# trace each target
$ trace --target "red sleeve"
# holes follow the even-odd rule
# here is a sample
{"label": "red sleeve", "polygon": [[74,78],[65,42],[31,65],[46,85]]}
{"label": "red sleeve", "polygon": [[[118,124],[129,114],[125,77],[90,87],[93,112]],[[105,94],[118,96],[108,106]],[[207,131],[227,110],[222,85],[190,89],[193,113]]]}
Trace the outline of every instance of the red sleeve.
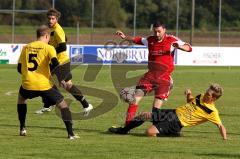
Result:
{"label": "red sleeve", "polygon": [[134,37],[134,40],[133,40],[135,44],[144,45],[142,42],[142,37]]}

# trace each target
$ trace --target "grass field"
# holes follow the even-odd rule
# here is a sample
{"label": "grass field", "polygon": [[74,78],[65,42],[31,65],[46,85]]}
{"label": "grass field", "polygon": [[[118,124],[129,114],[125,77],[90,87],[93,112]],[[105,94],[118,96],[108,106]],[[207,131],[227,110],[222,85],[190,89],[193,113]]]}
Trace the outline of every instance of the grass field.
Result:
{"label": "grass field", "polygon": [[[41,99],[37,98],[28,102],[27,128],[28,134],[25,138],[18,135],[18,123],[16,109],[17,92],[20,84],[20,77],[17,73],[15,65],[0,65],[0,92],[1,96],[0,101],[0,158],[8,159],[15,158],[66,158],[89,158],[93,159],[98,158],[102,158],[117,159],[122,158],[177,159],[213,159],[240,158],[240,154],[239,150],[240,144],[240,124],[239,120],[240,114],[240,107],[239,103],[240,99],[240,67],[177,67],[173,75],[174,81],[174,88],[168,102],[165,103],[164,108],[173,108],[186,102],[183,95],[184,88],[191,88],[194,94],[205,91],[210,83],[215,82],[221,84],[224,88],[224,94],[217,103],[221,118],[227,130],[229,140],[223,141],[218,131],[217,127],[210,123],[206,123],[192,128],[183,128],[183,137],[176,138],[172,137],[154,138],[149,138],[144,136],[144,131],[151,123],[146,123],[142,126],[134,130],[128,135],[113,135],[106,132],[107,128],[113,125],[122,125],[124,118],[124,114],[128,106],[119,100],[118,105],[108,112],[92,119],[86,120],[75,120],[74,123],[75,132],[80,135],[80,140],[71,141],[66,138],[66,134],[63,123],[56,115],[54,111],[43,115],[37,115],[33,112],[41,106]],[[86,70],[87,66],[80,66],[73,70],[74,82],[83,86],[105,90],[117,95],[112,83],[109,66],[104,66],[94,81],[84,81],[83,76]],[[151,110],[152,97],[147,97],[142,101],[140,111]],[[96,109],[102,100],[95,97],[87,96]],[[74,112],[79,110],[79,106],[76,101],[72,103],[71,108]],[[136,73],[131,71],[128,76],[133,76],[142,74],[145,70],[141,70]],[[113,98],[107,100],[107,104],[111,104]],[[72,98],[69,95],[65,94],[68,98]]]}

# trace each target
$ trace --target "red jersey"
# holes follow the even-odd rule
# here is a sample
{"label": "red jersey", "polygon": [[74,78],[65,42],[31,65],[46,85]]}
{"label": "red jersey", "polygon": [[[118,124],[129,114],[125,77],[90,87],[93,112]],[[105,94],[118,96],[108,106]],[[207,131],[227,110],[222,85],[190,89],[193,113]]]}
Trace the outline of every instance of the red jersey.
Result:
{"label": "red jersey", "polygon": [[172,43],[179,43],[177,44],[182,45],[187,44],[176,37],[172,35],[165,34],[162,40],[160,41],[154,36],[149,36],[146,40],[146,38],[139,37],[135,37],[134,39],[134,43],[147,46],[149,51],[148,60],[148,67],[149,71],[157,71],[161,73],[166,74],[164,73],[170,74],[173,72],[174,68],[174,55],[175,49],[172,45]]}

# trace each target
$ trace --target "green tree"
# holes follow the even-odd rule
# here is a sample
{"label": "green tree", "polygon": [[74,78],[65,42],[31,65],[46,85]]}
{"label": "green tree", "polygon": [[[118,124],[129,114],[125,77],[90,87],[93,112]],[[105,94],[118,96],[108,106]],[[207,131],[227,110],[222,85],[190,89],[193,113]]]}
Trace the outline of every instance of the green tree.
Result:
{"label": "green tree", "polygon": [[238,31],[240,27],[240,13],[239,15],[240,7],[240,1],[238,0],[224,0],[222,3],[222,21],[223,29],[230,30],[234,29],[235,27]]}
{"label": "green tree", "polygon": [[[164,0],[157,0],[156,3],[158,6],[158,10],[154,15],[153,13],[153,18],[155,18],[151,21],[157,21],[155,20],[163,22],[167,27],[168,29],[172,29],[175,28],[176,24],[176,0],[172,1]],[[179,13],[179,18],[180,18],[181,14],[184,14],[181,9]],[[180,22],[181,19],[179,19]]]}
{"label": "green tree", "polygon": [[121,7],[119,0],[103,0],[99,1],[94,1],[96,2],[95,7],[95,17],[96,21],[95,26],[102,27],[123,27],[126,25],[127,15],[126,13]]}
{"label": "green tree", "polygon": [[[12,14],[10,13],[4,13],[0,14],[0,24],[5,25],[11,25],[12,23]],[[0,5],[0,9],[4,9],[8,10],[6,9],[11,10],[13,7],[13,0],[1,0]],[[15,8],[18,9],[20,8],[21,4],[21,0],[17,1],[15,3]]]}
{"label": "green tree", "polygon": [[[95,27],[127,27],[131,28],[133,25],[134,0],[95,0]],[[176,26],[176,0],[137,0],[137,28],[148,28],[151,24],[157,20],[165,23],[169,29],[174,29]],[[55,8],[59,10],[62,14],[60,21],[61,25],[66,26],[75,26],[78,21],[80,22],[80,26],[91,26],[91,12],[92,8],[91,4],[92,0],[55,0]],[[197,28],[205,30],[214,29],[218,26],[219,0],[195,0],[195,28]],[[222,29],[234,29],[239,30],[240,26],[240,16],[239,12],[240,8],[240,0],[222,0]],[[16,13],[15,16],[15,25],[38,25],[46,23],[46,13],[38,14]],[[179,13],[179,29],[190,29],[191,23],[191,10],[192,0],[179,0],[180,4]],[[49,9],[51,6],[52,0],[16,0],[16,9],[27,9],[32,10],[36,9],[38,10]],[[12,21],[12,13],[0,13],[0,23],[6,25],[11,25]],[[12,0],[0,0],[0,9],[12,9]]]}
{"label": "green tree", "polygon": [[[157,11],[158,13],[158,7],[156,3],[154,3],[154,0],[138,0],[137,3],[136,13],[136,17],[137,21],[136,20],[137,27],[141,28],[145,28],[150,26],[150,25],[153,21],[154,13],[155,15]],[[132,0],[127,0],[125,1],[121,1],[121,6],[126,10],[128,17],[128,27],[132,27],[133,26],[134,6],[134,1]]]}
{"label": "green tree", "polygon": [[76,20],[77,22],[80,18],[81,6],[82,4],[88,2],[84,0],[70,0],[72,1],[66,0],[62,0],[60,1],[56,1],[56,9],[60,11],[61,12],[61,16],[60,21],[61,25],[66,26],[75,26],[76,24]]}
{"label": "green tree", "polygon": [[145,28],[150,26],[151,23],[155,23],[153,22],[157,20],[154,18],[156,13],[159,11],[159,7],[153,2],[153,0],[144,1],[146,0],[139,0],[137,5],[137,20],[138,18],[136,25],[137,23],[137,27],[141,27]]}
{"label": "green tree", "polygon": [[[21,12],[16,14],[16,22],[15,20],[16,25],[39,25],[46,24],[46,13],[35,14],[34,12],[30,13],[23,13]],[[30,0],[32,1],[26,0],[20,0],[18,1],[19,5],[20,6],[16,6],[16,9],[27,10],[48,10],[51,6],[50,2],[45,0]]]}

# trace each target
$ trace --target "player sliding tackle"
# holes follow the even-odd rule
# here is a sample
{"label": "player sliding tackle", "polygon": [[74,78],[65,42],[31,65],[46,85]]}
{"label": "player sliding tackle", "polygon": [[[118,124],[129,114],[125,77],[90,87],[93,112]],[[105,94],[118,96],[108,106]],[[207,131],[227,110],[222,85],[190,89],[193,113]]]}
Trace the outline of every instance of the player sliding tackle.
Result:
{"label": "player sliding tackle", "polygon": [[[153,26],[153,35],[146,38],[140,37],[133,37],[125,35],[122,31],[117,31],[116,34],[121,38],[140,45],[144,45],[148,47],[149,54],[148,57],[148,70],[140,80],[136,87],[135,97],[135,101],[129,104],[126,117],[125,126],[127,126],[134,117],[138,107],[139,103],[143,96],[152,91],[154,91],[155,95],[153,105],[153,109],[160,109],[163,104],[163,101],[168,99],[169,94],[173,84],[173,79],[172,81],[171,74],[174,69],[174,55],[176,48],[188,52],[192,51],[191,45],[187,43],[182,41],[176,37],[166,34],[166,30],[165,25],[157,21]],[[109,128],[109,132],[114,132],[119,128],[113,127]]]}
{"label": "player sliding tackle", "polygon": [[114,133],[119,134],[126,134],[132,129],[139,126],[145,122],[143,121],[150,120],[153,124],[146,131],[147,135],[151,137],[162,136],[180,136],[180,132],[183,127],[188,127],[201,124],[205,122],[209,121],[215,124],[218,128],[220,133],[224,140],[227,140],[227,135],[226,130],[220,119],[218,111],[215,105],[215,101],[221,97],[223,92],[223,88],[217,84],[211,84],[204,94],[200,94],[195,97],[192,96],[191,90],[187,89],[184,94],[185,94],[187,103],[184,105],[180,106],[175,109],[159,109],[154,107],[152,112],[145,112],[134,118],[129,124],[122,128],[115,129]]}

